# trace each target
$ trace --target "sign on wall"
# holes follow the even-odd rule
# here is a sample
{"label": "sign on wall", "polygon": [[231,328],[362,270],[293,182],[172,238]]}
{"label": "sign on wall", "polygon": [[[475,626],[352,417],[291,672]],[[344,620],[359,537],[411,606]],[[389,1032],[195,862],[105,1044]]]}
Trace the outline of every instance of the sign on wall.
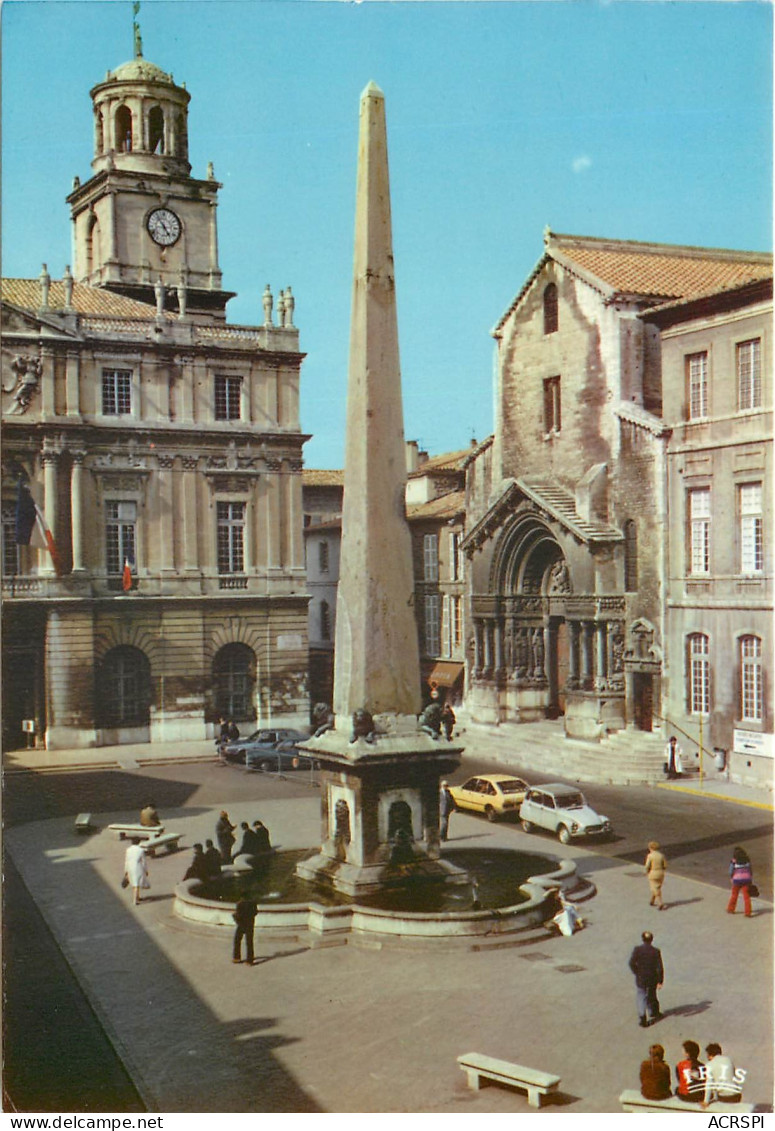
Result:
{"label": "sign on wall", "polygon": [[754,732],[746,730],[735,729],[733,733],[733,751],[738,754],[758,756],[771,758],[775,757],[775,747],[773,743],[773,735],[769,733]]}

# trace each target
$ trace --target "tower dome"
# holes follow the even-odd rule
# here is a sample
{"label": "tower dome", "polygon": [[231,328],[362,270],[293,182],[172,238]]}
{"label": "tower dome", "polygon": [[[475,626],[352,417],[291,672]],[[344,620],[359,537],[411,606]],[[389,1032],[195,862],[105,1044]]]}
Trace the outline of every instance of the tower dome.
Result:
{"label": "tower dome", "polygon": [[95,131],[95,150],[92,167],[96,172],[113,167],[140,172],[189,173],[191,167],[188,161],[188,104],[191,98],[184,86],[175,84],[173,77],[155,64],[139,56],[107,72],[104,80],[93,87],[90,93],[93,103]]}

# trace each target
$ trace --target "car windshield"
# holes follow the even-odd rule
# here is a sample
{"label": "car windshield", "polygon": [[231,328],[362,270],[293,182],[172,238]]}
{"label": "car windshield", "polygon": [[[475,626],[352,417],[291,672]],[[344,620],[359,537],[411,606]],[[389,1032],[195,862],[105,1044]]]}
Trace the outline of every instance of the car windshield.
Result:
{"label": "car windshield", "polygon": [[518,779],[511,780],[497,782],[498,786],[503,793],[507,794],[525,791],[526,787],[525,783]]}
{"label": "car windshield", "polygon": [[584,796],[580,793],[569,793],[567,794],[560,794],[556,795],[556,801],[558,806],[565,809],[578,809],[584,807],[585,803]]}

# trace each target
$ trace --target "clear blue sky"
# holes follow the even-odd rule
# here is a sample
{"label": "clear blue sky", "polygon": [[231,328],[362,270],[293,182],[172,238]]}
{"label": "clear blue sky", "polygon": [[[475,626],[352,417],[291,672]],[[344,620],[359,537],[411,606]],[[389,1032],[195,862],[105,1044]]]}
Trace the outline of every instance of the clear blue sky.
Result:
{"label": "clear blue sky", "polygon": [[[406,434],[436,453],[462,447],[492,431],[493,327],[542,253],[542,228],[599,236],[761,250],[771,248],[771,134],[772,9],[768,3],[688,2],[465,2],[349,3],[321,0],[143,0],[140,17],[145,56],[185,82],[192,95],[189,120],[193,173],[203,177],[210,159],[223,186],[219,211],[220,256],[225,288],[239,292],[229,306],[230,322],[260,322],[262,287],[293,285],[303,350],[302,427],[314,435],[306,447],[307,466],[341,467],[347,370],[359,95],[372,78],[386,94]],[[3,274],[36,277],[44,260],[55,278],[71,260],[69,214],[64,199],[75,175],[89,177],[93,138],[89,88],[133,54],[130,0],[6,0],[3,6]]]}

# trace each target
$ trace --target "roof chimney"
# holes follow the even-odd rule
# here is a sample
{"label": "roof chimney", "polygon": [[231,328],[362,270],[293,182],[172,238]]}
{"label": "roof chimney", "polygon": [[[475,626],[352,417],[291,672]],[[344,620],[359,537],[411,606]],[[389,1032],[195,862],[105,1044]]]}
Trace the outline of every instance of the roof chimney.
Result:
{"label": "roof chimney", "polygon": [[417,470],[418,464],[418,442],[415,440],[408,440],[405,442],[406,456],[406,471],[409,474]]}

